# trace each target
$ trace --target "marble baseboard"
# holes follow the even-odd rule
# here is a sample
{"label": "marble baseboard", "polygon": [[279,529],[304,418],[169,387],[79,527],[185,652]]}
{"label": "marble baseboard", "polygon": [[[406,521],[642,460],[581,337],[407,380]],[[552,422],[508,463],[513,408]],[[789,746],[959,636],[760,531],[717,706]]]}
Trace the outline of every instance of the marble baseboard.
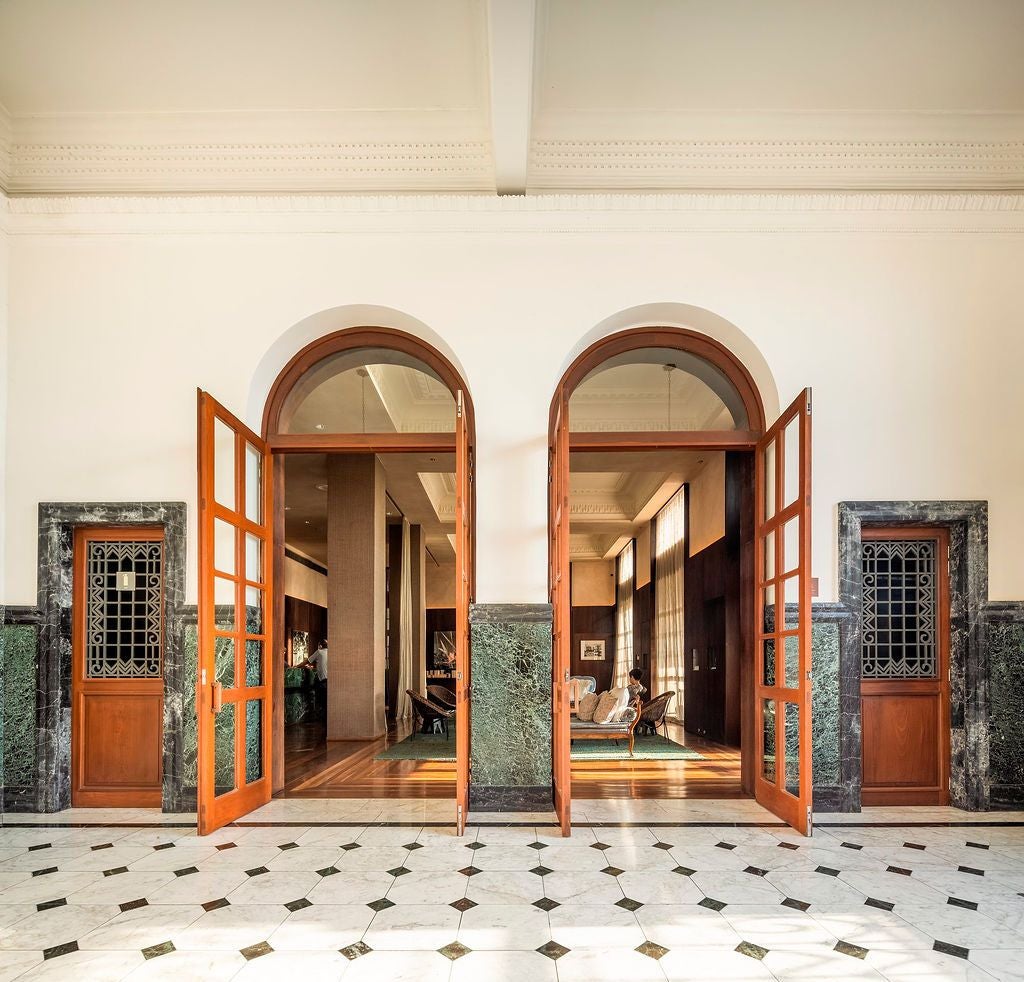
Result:
{"label": "marble baseboard", "polygon": [[508,787],[470,785],[470,811],[512,812],[550,811],[553,805],[552,789],[550,784],[530,787],[524,786]]}

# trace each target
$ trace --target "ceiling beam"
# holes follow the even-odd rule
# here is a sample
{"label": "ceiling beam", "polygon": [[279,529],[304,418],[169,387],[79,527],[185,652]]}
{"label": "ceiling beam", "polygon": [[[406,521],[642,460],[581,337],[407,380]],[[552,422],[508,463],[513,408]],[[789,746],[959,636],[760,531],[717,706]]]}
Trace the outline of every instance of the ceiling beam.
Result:
{"label": "ceiling beam", "polygon": [[497,192],[502,195],[525,194],[530,143],[534,62],[536,0],[488,0],[488,28],[490,79],[491,130]]}

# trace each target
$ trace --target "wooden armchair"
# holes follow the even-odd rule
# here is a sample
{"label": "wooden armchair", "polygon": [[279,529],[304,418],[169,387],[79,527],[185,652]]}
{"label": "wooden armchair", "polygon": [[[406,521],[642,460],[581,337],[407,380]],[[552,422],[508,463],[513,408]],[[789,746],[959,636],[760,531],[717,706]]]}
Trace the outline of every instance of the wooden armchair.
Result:
{"label": "wooden armchair", "polygon": [[[447,739],[449,738],[448,721],[454,719],[454,710],[443,707],[429,699],[410,690],[406,690],[407,694],[411,699],[415,715],[422,721],[423,732],[443,732]],[[414,726],[412,736],[415,736],[416,729]]]}

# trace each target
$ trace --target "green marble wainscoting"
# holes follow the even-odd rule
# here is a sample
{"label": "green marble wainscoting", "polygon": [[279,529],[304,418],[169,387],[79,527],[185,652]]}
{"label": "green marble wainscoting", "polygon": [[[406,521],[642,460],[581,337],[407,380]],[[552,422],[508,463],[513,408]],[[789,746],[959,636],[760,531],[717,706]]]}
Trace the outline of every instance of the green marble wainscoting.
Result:
{"label": "green marble wainscoting", "polygon": [[470,616],[472,683],[471,712],[471,808],[478,810],[517,811],[549,810],[552,804],[551,739],[552,726],[551,705],[552,656],[551,645],[551,609],[549,605],[471,605]]}
{"label": "green marble wainscoting", "polygon": [[815,789],[837,787],[840,783],[840,748],[839,744],[840,722],[839,665],[839,626],[836,622],[816,621],[812,624],[812,752],[813,780]]}
{"label": "green marble wainscoting", "polygon": [[990,800],[993,808],[1024,808],[1024,679],[1024,604],[1004,604],[1000,620],[992,620],[985,626],[990,676],[989,742]]}
{"label": "green marble wainscoting", "polygon": [[31,811],[35,809],[36,795],[36,707],[37,686],[38,627],[32,624],[5,624],[0,631],[0,658],[2,677],[0,708],[2,713],[2,778],[4,811]]}

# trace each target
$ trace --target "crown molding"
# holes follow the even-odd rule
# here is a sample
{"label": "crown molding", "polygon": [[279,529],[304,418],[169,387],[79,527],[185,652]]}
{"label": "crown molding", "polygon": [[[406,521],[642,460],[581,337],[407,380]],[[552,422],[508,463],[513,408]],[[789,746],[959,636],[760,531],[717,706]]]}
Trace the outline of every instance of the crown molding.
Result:
{"label": "crown molding", "polygon": [[443,195],[288,195],[14,196],[9,199],[8,231],[12,234],[207,234],[249,232],[324,234],[415,233],[546,234],[744,232],[1024,233],[1024,192],[878,192],[693,192],[674,194]]}
{"label": "crown molding", "polygon": [[347,110],[343,111],[78,114],[13,117],[9,121],[9,160],[2,187],[12,194],[287,192],[394,192],[494,191],[494,175],[487,123],[475,110]]}
{"label": "crown molding", "polygon": [[1024,189],[1024,112],[695,112],[574,110],[541,114],[534,127],[528,186],[537,191],[721,188],[740,189]]}

